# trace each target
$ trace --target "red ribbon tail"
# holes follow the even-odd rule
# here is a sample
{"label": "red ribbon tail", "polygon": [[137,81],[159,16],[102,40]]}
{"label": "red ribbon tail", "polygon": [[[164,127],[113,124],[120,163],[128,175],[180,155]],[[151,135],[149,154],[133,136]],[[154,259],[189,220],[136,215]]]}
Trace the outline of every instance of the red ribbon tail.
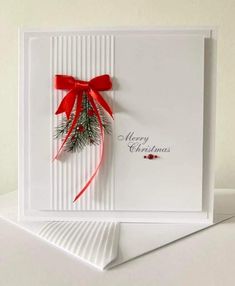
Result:
{"label": "red ribbon tail", "polygon": [[106,111],[106,113],[107,111],[112,118],[113,118],[112,108],[111,110],[111,108],[107,102],[102,96],[99,92],[92,89],[89,91],[89,95],[99,103]]}
{"label": "red ribbon tail", "polygon": [[61,113],[65,112],[66,114],[67,119],[69,119],[76,99],[76,92],[73,90],[71,90],[63,99],[60,104],[55,114],[57,115]]}
{"label": "red ribbon tail", "polygon": [[101,165],[102,160],[103,158],[104,140],[104,133],[101,119],[99,113],[99,112],[94,102],[92,97],[88,95],[88,98],[92,106],[99,123],[101,135],[100,153],[100,159],[99,163],[96,168],[94,172],[87,183],[85,185],[82,189],[76,196],[73,201],[74,202],[76,202],[80,196],[84,193],[91,183],[95,177]]}
{"label": "red ribbon tail", "polygon": [[54,158],[54,159],[58,159],[59,156],[64,146],[68,139],[76,124],[78,119],[79,119],[79,117],[82,107],[82,96],[79,94],[77,97],[77,103],[75,115],[71,126],[64,140],[55,157]]}

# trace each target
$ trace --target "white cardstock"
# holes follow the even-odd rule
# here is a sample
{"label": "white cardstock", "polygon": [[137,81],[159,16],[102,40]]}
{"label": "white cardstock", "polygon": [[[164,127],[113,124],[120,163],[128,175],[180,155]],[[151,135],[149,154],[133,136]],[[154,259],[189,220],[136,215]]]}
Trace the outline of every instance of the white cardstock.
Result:
{"label": "white cardstock", "polygon": [[[212,222],[213,202],[214,115],[215,103],[215,54],[216,44],[215,31],[208,28],[199,29],[171,29],[95,30],[46,31],[22,30],[20,37],[20,61],[19,156],[20,219],[55,220],[104,220],[150,222]],[[104,145],[104,158],[98,174],[81,198],[74,203],[73,199],[86,183],[94,171],[100,159],[100,146],[89,146],[77,153],[63,153],[59,160],[52,160],[61,144],[60,140],[54,138],[55,128],[59,123],[62,115],[55,115],[56,108],[68,91],[55,90],[53,82],[56,74],[70,75],[78,79],[87,81],[98,75],[109,74],[113,83],[112,91],[100,92],[113,109],[112,135],[106,135]],[[151,154],[159,156],[151,160],[143,157]]]}

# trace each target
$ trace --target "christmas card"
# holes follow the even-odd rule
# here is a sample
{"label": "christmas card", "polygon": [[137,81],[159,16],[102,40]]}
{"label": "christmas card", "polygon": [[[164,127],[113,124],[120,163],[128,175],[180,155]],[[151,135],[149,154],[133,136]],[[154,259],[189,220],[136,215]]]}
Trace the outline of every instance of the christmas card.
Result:
{"label": "christmas card", "polygon": [[215,86],[215,32],[210,29],[150,29],[41,31],[25,30],[21,31],[20,50],[19,167],[19,197],[20,219],[47,220],[103,220],[133,222],[211,222],[213,218],[213,169]]}

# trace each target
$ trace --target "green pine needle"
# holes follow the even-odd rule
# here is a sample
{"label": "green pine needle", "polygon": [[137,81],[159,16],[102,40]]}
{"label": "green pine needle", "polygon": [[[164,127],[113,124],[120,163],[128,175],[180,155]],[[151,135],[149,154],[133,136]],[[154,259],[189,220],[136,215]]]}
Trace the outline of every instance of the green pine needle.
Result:
{"label": "green pine needle", "polygon": [[[78,122],[77,121],[76,125],[65,144],[65,151],[72,152],[81,151],[85,147],[91,145],[99,145],[101,141],[101,135],[99,123],[97,118],[95,114],[91,115],[88,114],[88,110],[92,112],[93,110],[91,105],[88,99],[86,94],[83,94],[82,109]],[[54,138],[56,139],[65,137],[73,121],[74,114],[75,113],[71,114],[69,121],[64,115],[60,123],[56,128]],[[105,134],[112,134],[112,126],[107,114],[99,104],[96,104],[97,108],[99,112],[102,124]]]}

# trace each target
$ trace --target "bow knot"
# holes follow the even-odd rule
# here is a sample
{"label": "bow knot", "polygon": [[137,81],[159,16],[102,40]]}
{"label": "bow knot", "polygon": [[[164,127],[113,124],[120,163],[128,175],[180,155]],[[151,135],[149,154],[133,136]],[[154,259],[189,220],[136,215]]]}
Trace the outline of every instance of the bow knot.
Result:
{"label": "bow knot", "polygon": [[90,89],[89,82],[79,80],[75,80],[74,86],[75,84],[75,89],[78,91],[88,91]]}

